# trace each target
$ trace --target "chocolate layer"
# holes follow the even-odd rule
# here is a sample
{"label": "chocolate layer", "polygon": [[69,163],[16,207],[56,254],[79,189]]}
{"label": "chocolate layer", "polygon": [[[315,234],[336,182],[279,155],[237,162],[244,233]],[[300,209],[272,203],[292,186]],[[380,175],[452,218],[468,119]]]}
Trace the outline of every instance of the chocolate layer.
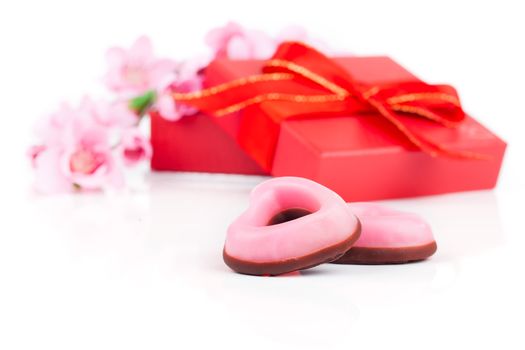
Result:
{"label": "chocolate layer", "polygon": [[251,275],[278,275],[298,270],[311,268],[323,263],[331,262],[343,256],[359,237],[361,230],[361,226],[359,221],[356,229],[347,239],[343,241],[310,254],[301,257],[273,262],[267,262],[261,263],[238,259],[229,255],[223,249],[223,257],[224,261],[230,268],[239,273]]}
{"label": "chocolate layer", "polygon": [[422,260],[427,258],[434,254],[437,249],[436,241],[424,245],[408,247],[390,248],[351,247],[343,256],[331,263],[339,264],[398,264]]}

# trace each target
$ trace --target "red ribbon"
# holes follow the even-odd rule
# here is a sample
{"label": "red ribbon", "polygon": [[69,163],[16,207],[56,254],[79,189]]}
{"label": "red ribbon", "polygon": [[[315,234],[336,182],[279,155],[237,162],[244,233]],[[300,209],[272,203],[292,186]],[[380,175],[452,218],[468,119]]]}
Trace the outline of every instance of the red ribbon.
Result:
{"label": "red ribbon", "polygon": [[331,117],[344,115],[377,113],[395,128],[389,128],[397,137],[408,141],[417,148],[433,156],[443,155],[464,158],[481,158],[472,152],[450,150],[425,138],[403,122],[402,116],[408,114],[427,119],[446,127],[454,127],[465,118],[455,88],[445,85],[430,85],[423,82],[398,83],[386,86],[370,86],[359,83],[346,71],[334,61],[312,48],[300,43],[287,42],[280,45],[273,57],[265,63],[262,74],[243,78],[193,93],[172,93],[175,101],[193,106],[204,112],[217,117],[244,109],[238,139],[241,146],[266,170],[270,171],[282,121],[292,118],[321,117]]}

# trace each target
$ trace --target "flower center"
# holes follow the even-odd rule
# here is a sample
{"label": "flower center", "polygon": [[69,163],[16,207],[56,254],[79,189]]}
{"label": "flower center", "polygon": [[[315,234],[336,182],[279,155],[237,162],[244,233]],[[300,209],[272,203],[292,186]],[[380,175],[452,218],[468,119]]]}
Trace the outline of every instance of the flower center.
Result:
{"label": "flower center", "polygon": [[99,154],[86,150],[81,149],[72,154],[70,161],[70,170],[75,173],[86,174],[93,174],[104,162],[103,155]]}

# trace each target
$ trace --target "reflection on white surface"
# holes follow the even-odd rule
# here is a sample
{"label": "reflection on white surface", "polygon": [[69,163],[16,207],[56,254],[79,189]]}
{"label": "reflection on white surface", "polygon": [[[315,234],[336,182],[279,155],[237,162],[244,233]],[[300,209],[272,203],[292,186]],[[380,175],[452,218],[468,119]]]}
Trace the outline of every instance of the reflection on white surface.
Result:
{"label": "reflection on white surface", "polygon": [[[460,312],[449,326],[458,328],[475,306],[470,305],[473,291],[479,292],[489,273],[494,284],[504,276],[504,266],[511,266],[505,257],[506,237],[502,230],[496,194],[490,191],[455,194],[383,202],[393,207],[418,213],[431,222],[438,245],[438,253],[427,261],[403,265],[367,266],[326,264],[310,270],[277,278],[245,276],[233,273],[222,262],[222,247],[227,225],[247,206],[249,190],[265,178],[221,175],[156,173],[148,176],[145,187],[122,194],[97,194],[44,197],[31,195],[23,205],[30,220],[21,223],[21,236],[12,237],[19,248],[17,254],[7,251],[1,256],[10,264],[18,264],[18,270],[11,278],[25,277],[19,297],[30,290],[39,289],[41,297],[19,300],[13,304],[21,315],[32,314],[35,309],[45,313],[54,312],[71,319],[95,317],[100,323],[93,327],[104,327],[119,323],[151,335],[177,327],[177,337],[199,337],[198,329],[207,328],[212,336],[232,342],[233,347],[246,345],[229,337],[230,332],[245,334],[267,345],[276,344],[306,348],[346,348],[342,340],[353,337],[365,340],[372,336],[371,329],[378,328],[388,336],[392,322],[403,322],[419,330],[421,337],[431,336],[426,328],[415,321],[433,315],[427,322],[433,323],[440,313]],[[495,316],[502,314],[500,309],[489,310]],[[67,330],[75,334],[74,330],[60,323]],[[44,322],[42,317],[29,322]],[[481,294],[475,300],[488,297]]]}
{"label": "reflection on white surface", "polygon": [[[198,273],[228,280],[239,276],[232,274],[222,261],[222,247],[226,226],[246,207],[250,190],[265,177],[256,177],[197,174],[150,174],[149,179],[150,190],[111,195],[94,194],[53,197],[36,197],[32,203],[38,213],[70,244],[71,254],[79,257],[100,256],[125,264],[147,260],[167,259],[161,263],[168,270],[176,271],[177,276],[187,275],[189,283],[199,282]],[[496,195],[491,191],[484,191],[383,202],[389,206],[418,213],[428,220],[433,228],[438,245],[438,252],[426,262],[405,265],[383,266],[346,266],[328,265],[300,273],[302,279],[337,278],[350,275],[354,278],[360,278],[364,284],[353,286],[351,293],[357,293],[362,286],[364,294],[379,292],[374,284],[378,282],[388,287],[390,295],[399,284],[404,290],[407,282],[422,286],[430,286],[437,269],[442,265],[452,265],[457,267],[460,260],[470,255],[482,254],[502,243],[504,238],[500,222]]]}
{"label": "reflection on white surface", "polygon": [[452,260],[468,255],[479,254],[502,243],[504,239],[504,234],[502,230],[497,199],[494,191],[479,191],[428,197],[405,200],[391,201],[391,205],[401,209],[415,212],[421,215],[430,222],[439,245],[439,251],[435,258],[442,260]]}

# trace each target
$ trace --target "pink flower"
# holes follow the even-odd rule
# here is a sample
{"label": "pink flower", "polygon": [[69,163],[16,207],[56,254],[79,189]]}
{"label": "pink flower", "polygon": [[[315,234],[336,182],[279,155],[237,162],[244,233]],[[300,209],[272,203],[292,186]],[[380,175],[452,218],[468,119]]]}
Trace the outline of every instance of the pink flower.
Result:
{"label": "pink flower", "polygon": [[136,128],[130,128],[132,129],[125,130],[122,136],[120,146],[119,148],[125,165],[129,166],[133,166],[142,161],[150,159],[152,153],[152,149],[149,140]]}
{"label": "pink flower", "polygon": [[40,119],[36,124],[35,129],[35,133],[42,143],[44,148],[50,147],[59,146],[60,144],[65,127],[71,122],[72,116],[75,112],[67,103],[63,103],[57,111],[49,115],[45,118]]}
{"label": "pink flower", "polygon": [[107,187],[113,187],[118,188],[122,187],[124,183],[122,170],[117,163],[111,151],[111,149],[102,145],[91,144],[86,140],[86,144],[79,143],[76,148],[69,151],[64,152],[60,160],[63,175],[65,175],[65,180],[73,185],[85,189],[93,190],[96,189],[103,189]]}
{"label": "pink flower", "polygon": [[128,107],[128,101],[119,101],[111,103],[101,100],[94,101],[86,96],[82,101],[79,110],[86,114],[85,118],[91,118],[98,125],[109,128],[126,128],[137,124],[139,120],[138,116]]}
{"label": "pink flower", "polygon": [[46,146],[40,145],[32,145],[27,151],[27,155],[30,159],[31,163],[34,169],[36,166],[36,160],[41,153],[46,149]]}
{"label": "pink flower", "polygon": [[126,101],[110,103],[103,100],[99,100],[95,101],[88,97],[85,97],[76,109],[65,103],[60,106],[59,110],[40,120],[36,123],[35,133],[42,143],[50,147],[55,146],[61,146],[65,136],[73,125],[89,126],[94,128],[97,127],[104,132],[109,132],[110,129],[117,129],[127,128],[136,125],[139,120],[137,115],[129,109]]}
{"label": "pink flower", "polygon": [[132,46],[128,49],[117,47],[109,49],[107,53],[107,59],[109,67],[106,77],[107,86],[113,91],[126,96],[139,95],[144,93],[149,90],[156,90],[174,71],[176,67],[176,63],[172,60],[168,59],[159,59],[154,56],[151,43],[148,38],[143,36],[136,40]]}
{"label": "pink flower", "polygon": [[121,168],[112,153],[112,148],[110,142],[110,131],[107,126],[100,125],[93,113],[95,105],[82,103],[79,108],[72,108],[65,105],[57,112],[44,119],[37,130],[38,135],[42,142],[39,146],[34,147],[32,154],[36,177],[36,188],[39,192],[48,193],[70,191],[77,188],[88,189],[102,189],[106,187],[120,187],[124,184]]}
{"label": "pink flower", "polygon": [[271,57],[275,50],[277,43],[264,33],[260,31],[252,30],[246,30],[236,23],[230,22],[223,27],[216,28],[210,31],[205,38],[206,42],[214,51],[216,58],[244,59],[266,59]]}
{"label": "pink flower", "polygon": [[184,62],[178,66],[175,79],[172,83],[168,85],[158,93],[157,100],[155,106],[163,118],[171,121],[175,121],[186,115],[196,113],[196,109],[182,104],[176,104],[172,96],[171,97],[172,92],[192,92],[200,90],[202,87],[202,71],[209,63],[209,58],[197,58]]}
{"label": "pink flower", "polygon": [[35,186],[38,191],[42,193],[48,193],[67,192],[77,189],[85,189],[89,190],[102,189],[108,187],[120,188],[123,184],[123,175],[121,170],[111,152],[111,149],[104,145],[99,145],[90,141],[88,136],[71,148],[59,148],[57,147],[47,148],[38,155],[34,162],[36,175],[36,181]]}

